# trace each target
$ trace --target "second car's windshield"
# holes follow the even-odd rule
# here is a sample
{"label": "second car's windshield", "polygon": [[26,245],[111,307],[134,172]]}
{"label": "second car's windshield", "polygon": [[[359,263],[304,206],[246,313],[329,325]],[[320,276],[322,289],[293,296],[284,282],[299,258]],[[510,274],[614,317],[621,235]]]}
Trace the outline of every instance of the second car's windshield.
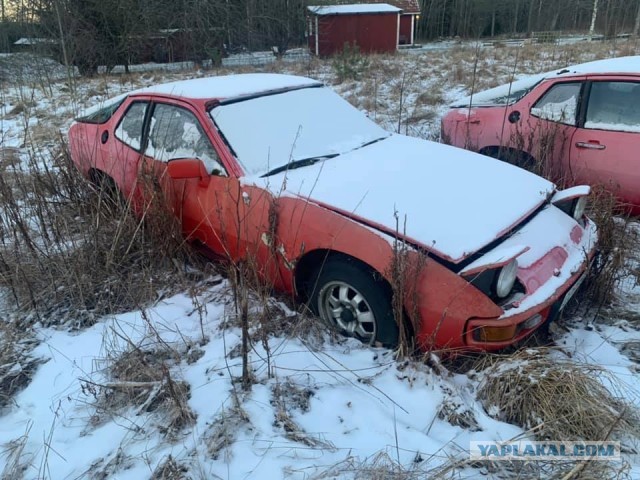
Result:
{"label": "second car's windshield", "polygon": [[339,155],[389,135],[388,133],[327,87],[300,89],[278,94],[259,97],[217,106],[209,113],[233,150],[247,175],[262,175],[276,168],[298,160]]}

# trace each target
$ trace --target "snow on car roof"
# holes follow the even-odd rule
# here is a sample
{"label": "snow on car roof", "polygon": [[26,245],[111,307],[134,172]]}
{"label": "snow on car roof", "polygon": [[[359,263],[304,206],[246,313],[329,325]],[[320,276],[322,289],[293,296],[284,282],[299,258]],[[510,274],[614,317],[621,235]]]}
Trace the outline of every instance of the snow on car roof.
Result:
{"label": "snow on car roof", "polygon": [[236,74],[238,75],[217,76],[179,81],[156,85],[138,90],[129,94],[162,94],[178,96],[195,99],[206,99],[210,98],[223,99],[230,99],[263,93],[275,90],[320,85],[318,81],[304,77],[279,74]]}
{"label": "snow on car roof", "polygon": [[640,74],[640,56],[628,56],[599,60],[571,66],[548,73],[547,76],[566,74],[590,74],[613,73],[635,73]]}
{"label": "snow on car roof", "polygon": [[103,101],[80,112],[78,117],[85,117],[99,110],[121,101],[125,98],[132,95],[158,94],[171,95],[195,99],[214,99],[226,100],[265,93],[270,91],[311,86],[318,86],[322,83],[309,78],[297,76],[280,74],[235,74],[237,75],[216,76],[165,83],[131,91]]}
{"label": "snow on car roof", "polygon": [[640,74],[640,56],[628,56],[594,61],[570,66],[539,74],[526,76],[509,83],[459,99],[452,103],[452,107],[482,106],[493,106],[506,105],[519,100],[532,88],[540,82],[549,78],[568,77],[575,75],[602,74]]}
{"label": "snow on car roof", "polygon": [[403,11],[399,8],[385,3],[380,3],[376,4],[356,4],[340,5],[318,6],[309,6],[308,10],[317,15],[344,15],[353,14],[376,13],[394,13]]}

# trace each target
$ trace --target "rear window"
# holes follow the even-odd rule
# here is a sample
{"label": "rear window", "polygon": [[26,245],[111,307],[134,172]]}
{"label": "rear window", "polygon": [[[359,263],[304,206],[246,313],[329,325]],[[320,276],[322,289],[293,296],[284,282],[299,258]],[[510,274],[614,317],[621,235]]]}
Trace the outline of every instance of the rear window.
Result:
{"label": "rear window", "polygon": [[457,108],[473,106],[503,106],[512,104],[518,101],[528,93],[544,79],[546,75],[531,76],[485,91],[458,100],[451,105],[452,108]]}
{"label": "rear window", "polygon": [[90,111],[84,115],[76,119],[77,122],[95,124],[102,124],[108,121],[124,101],[126,97],[120,99],[105,106],[96,110]]}

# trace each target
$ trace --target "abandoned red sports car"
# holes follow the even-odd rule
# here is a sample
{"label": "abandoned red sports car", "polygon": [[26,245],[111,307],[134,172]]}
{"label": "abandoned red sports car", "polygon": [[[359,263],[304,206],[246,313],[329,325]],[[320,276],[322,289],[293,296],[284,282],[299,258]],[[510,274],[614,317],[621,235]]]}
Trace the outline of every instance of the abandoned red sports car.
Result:
{"label": "abandoned red sports car", "polygon": [[442,135],[445,143],[465,148],[514,163],[524,167],[541,167],[545,174],[565,184],[578,184],[601,185],[617,195],[631,213],[640,215],[640,172],[636,160],[637,152],[640,147],[640,56],[595,61],[519,79],[510,84],[494,88],[454,102],[451,109],[442,119]]}
{"label": "abandoned red sports car", "polygon": [[152,172],[162,194],[180,220],[186,237],[212,255],[236,261],[248,258],[255,262],[262,278],[278,290],[293,293],[324,320],[342,332],[370,344],[392,346],[398,343],[400,328],[413,335],[419,348],[494,350],[518,342],[560,311],[580,284],[595,248],[596,226],[584,215],[588,186],[557,191],[552,183],[524,170],[468,151],[386,132],[327,87],[309,78],[272,74],[250,74],[189,80],[146,88],[114,99],[83,114],[69,131],[72,158],[80,170],[94,182],[108,182],[131,200],[142,195],[141,172]]}

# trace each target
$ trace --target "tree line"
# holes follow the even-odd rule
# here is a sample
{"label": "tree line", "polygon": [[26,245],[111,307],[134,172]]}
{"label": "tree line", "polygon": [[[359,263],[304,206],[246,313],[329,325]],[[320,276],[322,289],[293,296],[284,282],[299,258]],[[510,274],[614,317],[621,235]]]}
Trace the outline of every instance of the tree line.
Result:
{"label": "tree line", "polygon": [[61,61],[78,66],[83,73],[94,73],[98,65],[128,65],[141,60],[150,61],[186,60],[219,62],[221,57],[231,52],[272,48],[277,54],[304,42],[306,0],[1,0],[2,16],[0,27],[4,32],[3,51],[8,51],[18,35],[50,40],[41,44],[43,48],[52,50]]}
{"label": "tree line", "polygon": [[[92,73],[101,65],[131,64],[140,61],[167,61],[179,59],[219,62],[224,55],[243,50],[274,49],[276,54],[281,54],[291,47],[305,45],[306,7],[310,4],[355,3],[359,0],[0,0],[0,51],[10,51],[18,37],[34,37],[48,39],[44,44],[63,62],[76,65],[85,73]],[[588,31],[592,24],[594,7],[598,6],[594,25],[595,31],[606,36],[637,31],[640,23],[640,0],[420,0],[421,14],[416,24],[418,41],[450,37],[473,38],[500,36],[529,36],[542,31]]]}
{"label": "tree line", "polygon": [[608,37],[623,33],[637,33],[640,8],[640,0],[420,0],[423,14],[419,21],[419,37],[429,39],[460,36],[466,38],[490,37],[503,35],[524,36],[539,32],[567,31],[572,32],[585,32],[590,29],[595,5],[597,12],[594,28],[596,32]]}

